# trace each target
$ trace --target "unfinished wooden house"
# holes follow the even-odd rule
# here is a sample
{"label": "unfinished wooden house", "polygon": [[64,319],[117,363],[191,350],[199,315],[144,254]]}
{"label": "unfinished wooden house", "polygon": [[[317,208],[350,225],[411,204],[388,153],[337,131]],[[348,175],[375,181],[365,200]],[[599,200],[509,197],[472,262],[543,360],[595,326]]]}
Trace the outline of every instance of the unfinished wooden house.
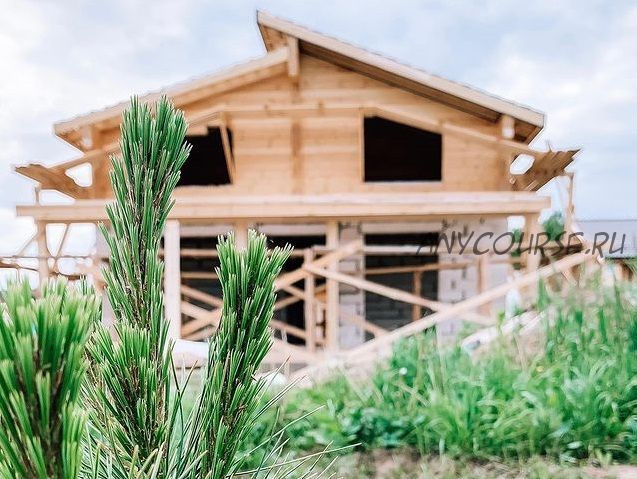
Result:
{"label": "unfinished wooden house", "polygon": [[[273,324],[278,349],[310,359],[325,351],[351,349],[398,328],[422,328],[439,323],[436,314],[442,314],[449,333],[458,327],[458,318],[487,324],[495,314],[493,302],[505,293],[475,297],[511,283],[511,255],[477,254],[470,247],[465,251],[432,249],[444,233],[506,233],[508,217],[523,216],[529,231],[539,229],[538,216],[551,202],[536,191],[554,177],[563,176],[576,151],[541,151],[528,145],[544,127],[544,113],[405,65],[265,13],[258,13],[257,22],[267,53],[254,60],[141,97],[148,102],[166,93],[187,116],[192,153],[183,169],[164,241],[166,306],[174,337],[201,341],[211,336],[219,319],[220,289],[214,273],[216,236],[233,229],[240,244],[245,242],[249,227],[265,233],[274,244],[293,244],[294,254],[276,285],[280,292]],[[30,164],[15,170],[37,182],[37,190],[55,190],[74,199],[72,204],[46,204],[40,201],[16,207],[18,215],[33,218],[37,224],[38,268],[40,279],[59,273],[56,262],[65,252],[47,243],[47,225],[105,222],[105,205],[113,197],[108,177],[110,154],[117,154],[120,119],[126,102],[55,124],[55,134],[81,151],[77,159],[53,166]],[[94,257],[78,262],[78,271],[99,278],[97,265],[106,258],[105,244],[98,240]],[[81,187],[66,172],[83,164],[91,165],[92,183]],[[510,165],[520,154],[533,157],[533,164],[525,173],[512,174]],[[537,270],[540,258],[532,255],[520,260],[528,271]]]}

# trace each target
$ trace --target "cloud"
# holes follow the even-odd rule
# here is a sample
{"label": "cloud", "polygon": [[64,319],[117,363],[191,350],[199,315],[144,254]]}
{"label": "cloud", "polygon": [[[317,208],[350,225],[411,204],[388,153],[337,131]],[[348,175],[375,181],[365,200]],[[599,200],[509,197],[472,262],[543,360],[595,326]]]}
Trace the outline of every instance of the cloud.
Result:
{"label": "cloud", "polygon": [[31,162],[51,163],[74,157],[77,153],[50,133],[52,123],[126,99],[131,93],[141,93],[224,67],[262,53],[254,12],[258,7],[446,77],[474,85],[547,112],[547,130],[538,143],[549,137],[555,146],[584,146],[577,168],[576,197],[580,216],[637,216],[637,202],[628,197],[637,179],[635,164],[633,122],[637,98],[637,6],[626,1],[607,3],[543,0],[523,4],[501,1],[482,3],[408,0],[398,3],[381,0],[343,2],[331,0],[314,3],[292,1],[241,0],[224,4],[207,0],[171,1],[116,0],[108,2],[61,0],[54,2],[0,0],[0,63],[3,69],[0,86],[0,227],[9,232],[0,242],[0,253],[12,253],[32,230],[28,221],[12,217],[14,204],[32,201],[32,183],[11,172],[10,165]]}

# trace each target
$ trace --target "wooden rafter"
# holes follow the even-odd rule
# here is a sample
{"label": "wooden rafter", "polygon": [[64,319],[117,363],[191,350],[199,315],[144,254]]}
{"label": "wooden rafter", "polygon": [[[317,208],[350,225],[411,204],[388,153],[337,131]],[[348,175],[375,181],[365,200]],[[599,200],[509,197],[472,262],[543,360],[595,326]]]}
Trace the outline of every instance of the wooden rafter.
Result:
{"label": "wooden rafter", "polygon": [[38,182],[42,189],[52,190],[56,190],[75,199],[88,199],[91,195],[91,188],[80,186],[63,170],[55,167],[49,168],[40,164],[30,164],[25,166],[17,166],[15,169],[16,172],[22,175]]}
{"label": "wooden rafter", "polygon": [[233,152],[227,125],[226,117],[224,113],[220,113],[220,131],[223,148],[224,152],[224,156],[229,176],[231,182],[234,182],[236,177],[236,164],[235,164]]}
{"label": "wooden rafter", "polygon": [[540,155],[536,156],[532,165],[524,174],[513,175],[515,189],[521,191],[536,191],[547,183],[553,178],[566,175],[565,169],[573,162],[575,156],[580,150],[574,149],[563,151],[547,151]]}

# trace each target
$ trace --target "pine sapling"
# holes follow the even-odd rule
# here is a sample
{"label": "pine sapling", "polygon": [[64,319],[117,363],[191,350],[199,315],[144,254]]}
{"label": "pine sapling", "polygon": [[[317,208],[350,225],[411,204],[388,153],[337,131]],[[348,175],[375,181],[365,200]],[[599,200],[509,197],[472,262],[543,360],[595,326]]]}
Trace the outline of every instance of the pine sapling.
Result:
{"label": "pine sapling", "polygon": [[68,287],[65,280],[55,280],[44,285],[42,298],[34,299],[28,282],[10,284],[4,295],[0,323],[0,479],[75,479],[79,473],[82,454],[81,443],[87,415],[80,402],[80,394],[86,371],[85,346],[93,326],[100,316],[100,303],[93,291],[83,283],[77,288]]}

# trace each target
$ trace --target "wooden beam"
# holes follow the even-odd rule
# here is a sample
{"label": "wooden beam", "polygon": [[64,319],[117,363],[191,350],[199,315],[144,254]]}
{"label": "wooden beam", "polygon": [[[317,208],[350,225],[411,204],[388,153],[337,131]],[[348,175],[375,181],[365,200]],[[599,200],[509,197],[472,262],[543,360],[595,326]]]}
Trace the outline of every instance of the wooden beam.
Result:
{"label": "wooden beam", "polygon": [[180,287],[181,294],[188,297],[212,306],[217,307],[222,307],[223,303],[222,299],[194,288],[182,284]]}
{"label": "wooden beam", "polygon": [[527,215],[525,218],[525,227],[526,241],[529,251],[525,252],[524,256],[526,264],[527,272],[532,272],[538,269],[541,261],[541,252],[535,250],[538,243],[538,234],[542,233],[541,225],[539,221],[539,215]]}
{"label": "wooden beam", "polygon": [[[321,268],[325,267],[333,262],[346,258],[360,251],[363,245],[361,240],[354,240],[339,247],[319,258],[314,260],[310,265]],[[276,291],[284,288],[304,279],[309,274],[302,267],[291,272],[282,274],[275,280],[274,285]]]}
{"label": "wooden beam", "polygon": [[444,134],[450,134],[463,137],[468,140],[490,145],[504,149],[515,154],[527,154],[534,157],[540,157],[546,154],[546,152],[536,150],[524,143],[480,132],[473,129],[451,123],[447,121],[442,121],[419,114],[414,114],[398,108],[385,106],[373,106],[366,109],[366,115],[375,115],[395,121],[407,124],[419,128]]}
{"label": "wooden beam", "polygon": [[[485,254],[478,256],[477,267],[477,293],[480,294],[484,292],[489,289],[489,257]],[[479,313],[487,316],[491,315],[491,305],[485,302],[480,308]]]}
{"label": "wooden beam", "polygon": [[[207,196],[178,197],[169,217],[183,221],[194,220],[225,222],[231,223],[239,219],[258,222],[269,221],[314,221],[344,219],[350,220],[421,219],[436,219],[449,216],[468,217],[491,215],[507,216],[532,214],[550,206],[550,198],[527,192],[446,192],[439,193],[385,194],[385,193],[322,195]],[[70,205],[20,205],[16,208],[18,216],[31,216],[35,221],[58,222],[89,222],[108,221],[105,206],[108,202],[104,200],[83,200]]]}
{"label": "wooden beam", "polygon": [[239,221],[234,223],[235,246],[239,249],[246,249],[248,245],[248,224],[243,221]]}
{"label": "wooden beam", "polygon": [[[306,277],[304,285],[304,319],[306,335],[306,347],[310,352],[314,352],[316,348],[317,333],[316,330],[317,322],[315,304],[315,297],[316,293],[315,288],[315,277],[311,274]],[[314,260],[314,254],[312,250],[306,247],[304,258],[304,264],[311,264]]]}
{"label": "wooden beam", "polygon": [[[420,297],[422,289],[422,278],[423,272],[419,271],[414,271],[412,274],[412,293],[416,296]],[[412,321],[419,320],[422,316],[422,307],[416,304],[412,304]]]}
{"label": "wooden beam", "polygon": [[222,113],[220,117],[220,131],[223,147],[226,164],[228,171],[229,176],[231,183],[234,183],[236,178],[236,164],[234,159],[232,147],[230,139],[228,132],[227,123],[225,114]]}
{"label": "wooden beam", "polygon": [[379,337],[384,335],[388,333],[387,330],[373,323],[358,315],[345,313],[341,313],[341,317],[343,321],[354,325],[365,331],[370,333],[375,337]]}
{"label": "wooden beam", "polygon": [[183,338],[190,338],[192,334],[210,325],[217,327],[221,318],[222,310],[220,308],[210,311],[192,304],[186,301],[181,301],[181,311],[187,316],[193,318],[192,320],[184,324],[181,328],[181,334]]}
{"label": "wooden beam", "polygon": [[64,172],[56,169],[48,168],[43,165],[37,164],[31,164],[24,166],[17,166],[15,169],[16,172],[22,175],[38,182],[42,189],[52,190],[56,190],[75,199],[88,199],[91,195],[90,188],[78,185],[75,181]]}
{"label": "wooden beam", "polygon": [[[333,351],[338,350],[340,341],[340,300],[339,283],[333,278],[328,278],[326,284],[326,334],[326,349]],[[327,247],[335,249],[339,246],[339,224],[335,221],[331,221],[326,224],[326,243]],[[328,271],[333,274],[338,274],[338,260],[335,259],[327,264]],[[303,264],[304,270],[315,274],[312,268],[316,268],[316,270],[323,271],[323,268],[310,264]]]}
{"label": "wooden beam", "polygon": [[509,115],[502,115],[499,122],[500,128],[500,135],[502,138],[511,140],[515,138],[515,119]]}
{"label": "wooden beam", "polygon": [[294,84],[298,84],[299,80],[300,72],[300,57],[298,39],[289,35],[287,38],[288,58],[288,67],[287,69],[288,77],[292,80]]}
{"label": "wooden beam", "polygon": [[38,262],[39,288],[41,293],[44,284],[49,277],[50,273],[48,262],[48,258],[50,254],[47,243],[46,224],[39,222],[36,223],[37,233],[37,253],[40,258]]}

